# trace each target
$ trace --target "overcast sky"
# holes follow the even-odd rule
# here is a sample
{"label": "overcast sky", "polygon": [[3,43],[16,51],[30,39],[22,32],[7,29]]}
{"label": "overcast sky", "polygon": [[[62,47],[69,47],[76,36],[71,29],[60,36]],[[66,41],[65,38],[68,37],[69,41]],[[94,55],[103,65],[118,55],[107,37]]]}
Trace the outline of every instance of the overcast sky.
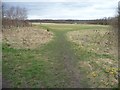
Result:
{"label": "overcast sky", "polygon": [[49,0],[49,3],[48,0],[1,0],[4,2],[8,2],[6,3],[12,6],[18,6],[27,8],[28,12],[28,19],[83,19],[81,20],[88,19],[97,19],[105,17],[112,17],[116,15],[117,13],[118,1],[120,0]]}

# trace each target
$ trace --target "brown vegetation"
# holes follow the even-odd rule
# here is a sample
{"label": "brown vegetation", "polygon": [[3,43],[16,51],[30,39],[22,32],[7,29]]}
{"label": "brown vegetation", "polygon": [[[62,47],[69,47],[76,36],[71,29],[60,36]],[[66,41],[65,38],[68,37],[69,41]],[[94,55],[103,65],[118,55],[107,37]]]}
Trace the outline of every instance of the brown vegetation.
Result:
{"label": "brown vegetation", "polygon": [[113,56],[117,56],[118,52],[117,51],[118,47],[117,49],[118,45],[117,47],[118,43],[118,38],[115,33],[116,32],[114,32],[111,30],[100,29],[98,30],[89,30],[73,31],[68,33],[68,35],[69,39],[76,43],[78,43],[81,47],[85,47],[87,49],[91,51],[93,51],[97,53],[104,54],[112,54]]}
{"label": "brown vegetation", "polygon": [[16,48],[25,48],[30,49],[38,47],[47,42],[51,40],[53,36],[53,33],[49,32],[46,30],[41,30],[36,28],[28,27],[22,27],[24,28],[5,29],[3,31],[3,42],[5,42],[9,47]]}
{"label": "brown vegetation", "polygon": [[[91,55],[88,59],[87,57],[86,60],[80,60],[79,63],[79,68],[84,70],[86,72],[87,76],[87,77],[94,88],[95,87],[103,88],[106,87],[113,87],[117,85],[118,83],[118,63],[117,65],[118,61],[117,59],[118,57],[118,43],[116,35],[112,30],[100,29],[98,30],[86,30],[74,31],[68,32],[67,37],[68,35],[69,40],[73,41],[74,42],[79,46],[74,49],[77,50],[87,50],[88,54],[90,53],[94,53],[95,57]],[[102,58],[104,57],[97,57],[97,55],[107,55],[112,57]],[[77,54],[81,55],[79,53],[79,52]]]}

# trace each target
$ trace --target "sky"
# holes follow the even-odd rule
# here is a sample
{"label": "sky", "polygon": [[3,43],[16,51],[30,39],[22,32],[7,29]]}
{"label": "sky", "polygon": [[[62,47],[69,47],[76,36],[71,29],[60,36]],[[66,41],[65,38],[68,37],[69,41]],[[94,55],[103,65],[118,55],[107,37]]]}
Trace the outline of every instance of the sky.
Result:
{"label": "sky", "polygon": [[72,19],[85,20],[94,19],[98,19],[106,17],[112,17],[116,15],[117,15],[117,11],[118,3],[119,0],[48,0],[50,1],[46,0],[3,0],[1,1],[6,3],[10,6],[14,6],[25,7],[27,9],[28,13],[28,19]]}

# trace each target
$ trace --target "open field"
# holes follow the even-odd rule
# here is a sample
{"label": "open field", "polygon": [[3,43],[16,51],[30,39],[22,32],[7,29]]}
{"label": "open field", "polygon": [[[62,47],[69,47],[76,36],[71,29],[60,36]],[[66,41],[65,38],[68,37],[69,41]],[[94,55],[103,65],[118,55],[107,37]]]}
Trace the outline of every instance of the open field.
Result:
{"label": "open field", "polygon": [[[10,30],[3,32],[3,74],[5,81],[4,87],[6,87],[6,85],[10,87],[24,87],[29,88],[27,87],[38,88],[72,88],[79,88],[79,87],[83,88],[100,87],[104,88],[109,87],[117,87],[118,81],[117,73],[118,69],[117,50],[117,40],[115,36],[115,33],[111,32],[110,27],[106,25],[107,26],[101,25],[78,24],[34,24],[33,28],[28,28],[20,30]],[[26,48],[26,44],[21,44],[20,43],[21,37],[26,39],[25,43],[29,41],[28,46],[30,46]],[[22,40],[21,42],[23,42],[23,39]],[[29,40],[34,39],[31,41]],[[15,42],[14,44],[12,43]]]}

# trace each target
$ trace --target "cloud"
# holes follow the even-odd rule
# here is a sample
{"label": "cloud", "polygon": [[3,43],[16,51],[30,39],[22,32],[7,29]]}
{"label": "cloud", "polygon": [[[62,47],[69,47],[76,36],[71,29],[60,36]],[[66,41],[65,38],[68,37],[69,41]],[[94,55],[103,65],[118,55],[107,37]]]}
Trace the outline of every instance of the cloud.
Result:
{"label": "cloud", "polygon": [[103,0],[105,1],[101,0],[1,0],[4,2],[99,2],[97,3],[104,2],[118,2],[120,0]]}
{"label": "cloud", "polygon": [[[62,1],[60,2],[55,2],[56,0],[48,0],[52,2],[34,2],[37,1],[38,0],[33,0],[35,1],[31,3],[32,2],[21,2],[17,3],[19,2],[14,3],[16,2],[11,2],[11,5],[15,5],[23,7],[26,7],[28,10],[28,19],[94,19],[106,17],[111,17],[115,15],[117,11],[117,0],[103,0],[105,1],[99,0],[86,0],[88,1],[82,0],[74,0],[74,3],[73,0],[71,0],[68,2],[65,1],[67,0],[57,0],[58,1]],[[28,1],[26,0],[25,0],[23,1]],[[47,0],[43,0],[45,1]],[[40,1],[42,0],[39,0]]]}

